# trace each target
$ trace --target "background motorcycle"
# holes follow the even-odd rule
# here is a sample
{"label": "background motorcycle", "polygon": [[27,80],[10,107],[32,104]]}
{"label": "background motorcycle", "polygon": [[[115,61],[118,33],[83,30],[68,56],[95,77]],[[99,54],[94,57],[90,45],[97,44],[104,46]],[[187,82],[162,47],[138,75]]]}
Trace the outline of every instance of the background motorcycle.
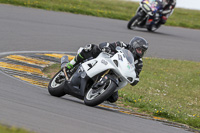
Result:
{"label": "background motorcycle", "polygon": [[130,29],[135,29],[136,27],[143,28],[147,28],[148,31],[154,31],[158,29],[161,25],[159,22],[161,18],[161,15],[163,4],[162,0],[142,0],[140,3],[140,5],[137,10],[136,13],[136,14],[128,23],[127,28]]}
{"label": "background motorcycle", "polygon": [[[78,65],[70,71],[66,72],[65,68],[61,69],[51,80],[49,83],[48,88],[49,93],[53,96],[60,97],[68,94],[83,100],[86,105],[91,106],[95,106],[105,101],[115,92],[128,84],[126,83],[133,83],[136,77],[134,61],[134,57],[130,51],[119,47],[115,48],[118,52],[113,55],[105,52],[101,52],[98,57],[89,60],[83,63]],[[68,61],[68,58],[69,57],[65,56],[61,58],[61,64],[65,66]]]}

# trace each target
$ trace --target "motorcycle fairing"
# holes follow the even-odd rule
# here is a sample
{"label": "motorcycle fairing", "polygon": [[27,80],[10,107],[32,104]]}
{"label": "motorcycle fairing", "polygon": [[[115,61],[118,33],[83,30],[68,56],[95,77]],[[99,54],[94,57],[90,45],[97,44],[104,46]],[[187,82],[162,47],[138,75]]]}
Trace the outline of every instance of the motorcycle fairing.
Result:
{"label": "motorcycle fairing", "polygon": [[163,8],[163,4],[162,0],[144,0],[140,3],[140,7],[150,15],[153,16],[154,14],[155,13],[159,10]]}
{"label": "motorcycle fairing", "polygon": [[73,75],[70,79],[69,81],[65,81],[65,89],[66,93],[67,93],[76,97],[82,99],[84,98],[85,90],[87,83],[87,82],[89,79],[89,78],[85,72],[82,68],[81,66],[80,66]]}
{"label": "motorcycle fairing", "polygon": [[[114,55],[114,56],[110,58],[107,54],[104,53],[100,53],[98,57],[96,58],[83,63],[82,66],[85,71],[90,78],[94,77],[97,74],[105,71],[109,69],[113,70],[118,76],[123,78],[123,80],[125,80],[130,83],[134,82],[135,78],[136,78],[135,69],[134,65],[129,63],[125,56],[123,52],[119,52]],[[132,80],[131,81],[128,79],[132,78]],[[123,59],[119,59],[119,57],[121,58]],[[116,61],[117,63],[117,64],[115,63]]]}
{"label": "motorcycle fairing", "polygon": [[[109,69],[115,69],[114,64],[114,62],[113,64],[109,56],[105,54],[100,53],[98,57],[96,58],[83,63],[82,66],[85,71],[90,78],[94,77],[97,74]],[[108,60],[110,60],[109,62],[108,64]]]}

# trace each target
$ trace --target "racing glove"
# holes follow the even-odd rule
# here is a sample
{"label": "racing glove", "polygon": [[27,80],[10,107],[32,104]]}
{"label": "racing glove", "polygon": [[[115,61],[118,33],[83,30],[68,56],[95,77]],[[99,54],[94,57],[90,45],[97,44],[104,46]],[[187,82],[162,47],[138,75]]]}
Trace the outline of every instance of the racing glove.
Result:
{"label": "racing glove", "polygon": [[136,78],[134,82],[130,84],[130,85],[134,86],[139,83],[139,76],[136,71]]}
{"label": "racing glove", "polygon": [[101,50],[102,52],[111,53],[111,48],[106,46],[104,46]]}
{"label": "racing glove", "polygon": [[125,44],[125,43],[121,41],[117,41],[116,44],[116,45],[121,47],[128,48],[128,44]]}
{"label": "racing glove", "polygon": [[134,82],[129,85],[134,86],[140,81],[135,80]]}

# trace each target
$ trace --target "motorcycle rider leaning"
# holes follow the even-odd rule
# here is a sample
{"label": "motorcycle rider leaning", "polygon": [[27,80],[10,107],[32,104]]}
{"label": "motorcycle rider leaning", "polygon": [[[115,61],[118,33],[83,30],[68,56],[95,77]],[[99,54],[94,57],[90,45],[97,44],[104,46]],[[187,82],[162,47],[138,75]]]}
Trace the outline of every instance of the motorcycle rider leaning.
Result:
{"label": "motorcycle rider leaning", "polygon": [[[174,9],[176,5],[176,0],[163,0],[162,3],[162,9],[158,10],[157,13],[158,11],[161,16],[161,18],[158,24],[156,25],[159,26],[161,24],[165,24],[168,18],[173,12]],[[151,25],[151,23],[154,23],[154,19],[156,19],[156,13],[154,16],[150,17],[150,18],[147,23],[147,25]]]}
{"label": "motorcycle rider leaning", "polygon": [[[140,37],[133,37],[129,44],[125,44],[124,42],[118,41],[113,43],[109,43],[105,42],[104,43],[100,43],[99,46],[92,44],[86,45],[84,48],[80,47],[77,53],[78,53],[75,57],[75,58],[70,61],[70,62],[66,64],[66,70],[70,70],[71,69],[78,64],[86,59],[92,58],[96,58],[102,51],[109,53],[116,53],[117,51],[115,50],[117,46],[122,47],[126,49],[130,50],[134,57],[135,63],[136,80],[131,84],[132,86],[136,85],[139,81],[139,75],[142,69],[143,65],[142,56],[143,58],[144,54],[148,48],[148,43],[144,38]],[[106,100],[112,103],[117,101],[118,97],[118,91],[114,93]]]}
{"label": "motorcycle rider leaning", "polygon": [[162,18],[160,22],[161,24],[165,24],[168,18],[173,12],[174,9],[176,5],[176,0],[163,0],[163,5]]}

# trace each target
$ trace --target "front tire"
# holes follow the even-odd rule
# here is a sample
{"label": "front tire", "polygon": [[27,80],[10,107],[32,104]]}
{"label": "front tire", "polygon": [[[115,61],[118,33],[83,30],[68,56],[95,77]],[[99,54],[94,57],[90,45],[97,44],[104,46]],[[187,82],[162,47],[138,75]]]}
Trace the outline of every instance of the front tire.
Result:
{"label": "front tire", "polygon": [[56,79],[60,76],[61,76],[65,77],[63,72],[61,69],[59,72],[55,74],[53,78],[51,79],[49,83],[48,88],[49,93],[53,96],[60,97],[65,95],[66,93],[64,91],[65,79],[61,79],[60,83],[56,82]]}
{"label": "front tire", "polygon": [[137,25],[138,20],[139,16],[137,13],[128,23],[127,26],[128,29],[134,29]]}
{"label": "front tire", "polygon": [[117,86],[116,83],[111,80],[107,80],[109,81],[102,86],[97,89],[90,88],[86,94],[84,98],[84,103],[89,106],[95,106],[102,103],[103,102],[112,95],[115,90]]}

